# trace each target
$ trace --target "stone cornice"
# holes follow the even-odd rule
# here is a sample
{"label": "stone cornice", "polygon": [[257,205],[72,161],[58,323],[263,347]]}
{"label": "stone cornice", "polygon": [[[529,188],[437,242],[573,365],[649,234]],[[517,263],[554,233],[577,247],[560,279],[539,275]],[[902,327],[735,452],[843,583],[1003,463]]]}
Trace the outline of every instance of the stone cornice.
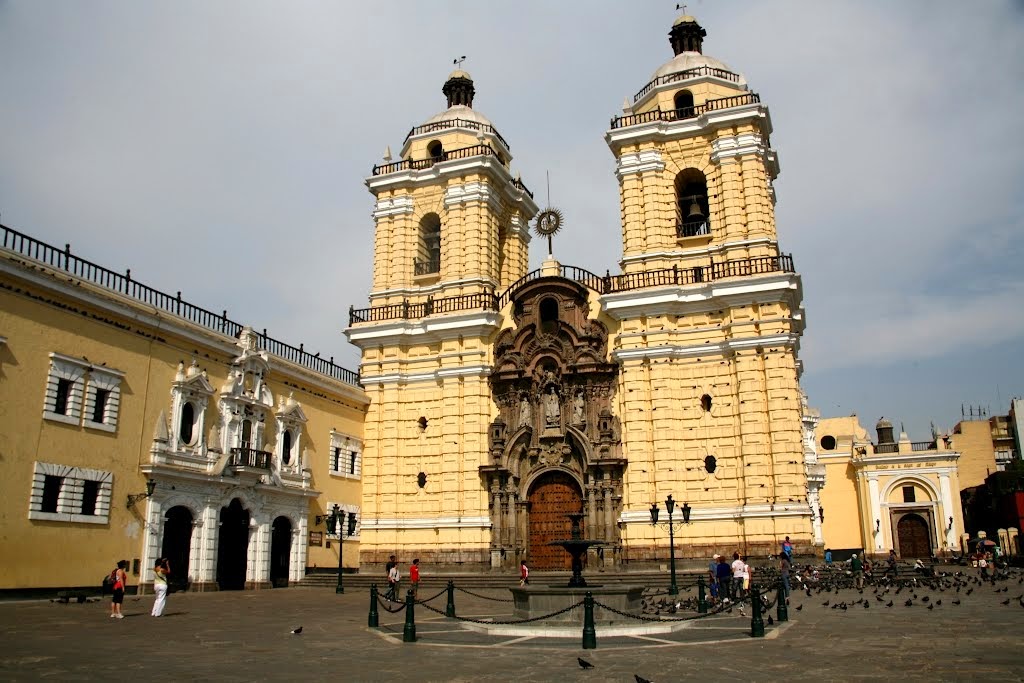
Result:
{"label": "stone cornice", "polygon": [[357,327],[350,327],[344,331],[350,342],[362,348],[369,345],[392,344],[396,345],[433,343],[465,336],[489,338],[501,325],[502,315],[495,311],[474,311],[451,315],[436,315],[417,320],[396,320],[373,324],[361,324]]}

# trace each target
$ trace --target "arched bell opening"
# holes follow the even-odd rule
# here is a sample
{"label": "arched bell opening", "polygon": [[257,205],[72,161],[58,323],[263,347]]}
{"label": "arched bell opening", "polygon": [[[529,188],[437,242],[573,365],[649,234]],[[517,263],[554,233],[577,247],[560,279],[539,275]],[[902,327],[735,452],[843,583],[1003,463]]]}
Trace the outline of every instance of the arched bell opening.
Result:
{"label": "arched bell opening", "polygon": [[710,216],[707,180],[704,174],[697,169],[690,168],[682,170],[677,176],[674,183],[676,198],[677,222],[677,237],[681,238],[705,235],[710,233],[709,215]]}

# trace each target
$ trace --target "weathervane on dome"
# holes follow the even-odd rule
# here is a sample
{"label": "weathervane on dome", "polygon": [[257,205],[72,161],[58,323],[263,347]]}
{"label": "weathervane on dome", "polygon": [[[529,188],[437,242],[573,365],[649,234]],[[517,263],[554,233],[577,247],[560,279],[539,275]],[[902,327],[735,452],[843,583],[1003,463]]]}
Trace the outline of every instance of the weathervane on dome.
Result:
{"label": "weathervane on dome", "polygon": [[547,238],[548,244],[548,251],[549,257],[553,254],[552,243],[552,236],[560,230],[563,224],[563,216],[561,211],[550,204],[550,177],[547,173],[547,184],[548,206],[538,214],[534,227],[534,230],[538,236]]}
{"label": "weathervane on dome", "polygon": [[457,69],[461,70],[462,62],[466,60],[467,57],[464,55],[462,56],[457,58],[453,60],[453,64],[457,66]]}

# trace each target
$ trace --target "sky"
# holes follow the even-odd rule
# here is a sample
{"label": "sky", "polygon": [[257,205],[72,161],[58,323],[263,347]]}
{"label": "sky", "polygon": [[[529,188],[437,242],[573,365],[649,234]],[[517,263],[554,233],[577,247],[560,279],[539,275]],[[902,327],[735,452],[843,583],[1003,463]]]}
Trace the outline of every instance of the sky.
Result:
{"label": "sky", "polygon": [[[611,118],[672,54],[666,34],[678,13],[673,2],[411,1],[335,2],[187,1],[165,2],[0,0],[0,223],[52,244],[71,244],[72,252],[202,306],[356,369],[359,351],[344,338],[349,306],[367,307],[372,265],[373,199],[364,182],[388,145],[396,154],[408,130],[446,107],[441,87],[457,56],[476,81],[475,108],[489,116],[511,147],[514,168],[545,205],[545,174],[550,174],[551,200],[566,216],[553,250],[561,263],[615,273],[621,252],[616,164],[603,139]],[[949,430],[969,405],[1004,414],[1012,397],[1024,395],[1024,68],[1024,2],[695,0],[687,7],[707,31],[703,51],[742,73],[770,110],[780,163],[776,215],[781,250],[792,254],[803,281],[807,326],[800,353],[805,369],[801,382],[811,404],[827,416],[858,414],[870,430],[881,415],[904,424],[912,439],[928,439],[930,424]],[[534,239],[530,264],[538,266],[546,250]]]}

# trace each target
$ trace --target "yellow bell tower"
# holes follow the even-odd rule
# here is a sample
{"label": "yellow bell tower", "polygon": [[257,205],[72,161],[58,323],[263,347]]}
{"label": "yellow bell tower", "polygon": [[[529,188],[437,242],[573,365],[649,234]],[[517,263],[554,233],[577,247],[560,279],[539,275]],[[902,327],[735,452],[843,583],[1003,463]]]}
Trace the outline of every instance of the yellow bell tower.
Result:
{"label": "yellow bell tower", "polygon": [[621,365],[618,409],[623,425],[623,453],[629,464],[624,482],[626,545],[632,558],[642,559],[666,543],[668,534],[650,525],[647,506],[671,493],[693,509],[685,554],[700,556],[715,552],[777,553],[777,542],[788,535],[801,552],[811,552],[821,536],[814,534],[802,443],[799,341],[804,328],[801,282],[790,257],[780,251],[775,227],[773,182],[780,169],[770,142],[772,128],[768,110],[741,74],[703,52],[704,29],[689,15],[676,19],[668,36],[674,53],[613,119],[605,138],[617,160],[623,245],[622,275],[608,277],[601,312],[614,320],[611,357]]}
{"label": "yellow bell tower", "polygon": [[481,487],[478,469],[488,458],[488,426],[494,411],[488,384],[492,355],[491,343],[501,324],[496,295],[528,272],[529,221],[538,210],[531,193],[510,168],[512,157],[508,143],[486,117],[473,108],[475,85],[469,74],[460,69],[450,74],[442,89],[448,108],[410,130],[395,161],[388,150],[365,183],[376,198],[373,280],[369,308],[350,311],[349,340],[362,350],[361,381],[371,401],[365,424],[361,563],[383,563],[389,555],[416,553],[427,563],[488,562],[489,528],[487,492]]}

